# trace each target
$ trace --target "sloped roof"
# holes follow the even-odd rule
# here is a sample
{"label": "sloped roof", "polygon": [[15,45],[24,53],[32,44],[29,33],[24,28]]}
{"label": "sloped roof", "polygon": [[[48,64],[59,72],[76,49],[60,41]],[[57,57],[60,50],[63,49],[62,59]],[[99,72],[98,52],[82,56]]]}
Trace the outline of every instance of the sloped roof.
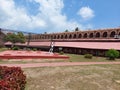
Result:
{"label": "sloped roof", "polygon": [[[120,50],[120,42],[55,42],[55,45],[53,46],[64,47],[70,47],[81,48],[96,49],[113,49]],[[50,46],[50,42],[31,42],[30,41],[29,46]],[[26,43],[24,44],[18,44],[16,45],[21,45],[25,46],[28,44]],[[8,45],[11,43],[7,43],[4,45]]]}

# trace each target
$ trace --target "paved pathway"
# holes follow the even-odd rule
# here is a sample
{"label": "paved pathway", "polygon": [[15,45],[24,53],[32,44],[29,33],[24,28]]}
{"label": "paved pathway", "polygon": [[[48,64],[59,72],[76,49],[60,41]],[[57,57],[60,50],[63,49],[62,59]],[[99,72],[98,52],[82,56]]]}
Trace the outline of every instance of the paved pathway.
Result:
{"label": "paved pathway", "polygon": [[0,64],[1,66],[5,66],[14,67],[12,66],[24,68],[35,67],[49,67],[62,66],[70,66],[83,65],[91,65],[104,64],[120,64],[120,62],[57,62],[53,63],[34,63],[20,64]]}

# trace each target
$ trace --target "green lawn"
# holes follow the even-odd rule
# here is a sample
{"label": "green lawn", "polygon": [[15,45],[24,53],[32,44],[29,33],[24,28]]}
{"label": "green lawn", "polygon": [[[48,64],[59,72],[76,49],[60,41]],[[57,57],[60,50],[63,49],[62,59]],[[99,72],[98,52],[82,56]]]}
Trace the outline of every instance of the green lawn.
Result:
{"label": "green lawn", "polygon": [[116,61],[120,61],[120,59],[113,60],[109,60],[105,58],[107,57],[99,57],[93,56],[93,58],[91,59],[84,58],[84,55],[80,55],[72,54],[65,54],[68,55],[70,57],[69,61],[72,62],[103,62]]}
{"label": "green lawn", "polygon": [[7,48],[0,48],[0,52],[7,50],[9,49]]}

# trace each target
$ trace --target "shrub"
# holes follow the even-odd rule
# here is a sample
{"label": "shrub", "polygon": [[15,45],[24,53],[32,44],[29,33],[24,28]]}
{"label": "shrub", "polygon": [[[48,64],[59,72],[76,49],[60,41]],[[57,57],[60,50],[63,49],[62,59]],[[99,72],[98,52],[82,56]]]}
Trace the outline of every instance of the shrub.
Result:
{"label": "shrub", "polygon": [[25,88],[26,81],[26,77],[23,73],[23,72],[20,67],[12,67],[0,66],[0,90],[24,90]]}
{"label": "shrub", "polygon": [[37,48],[33,48],[33,51],[37,51]]}
{"label": "shrub", "polygon": [[13,50],[19,50],[19,47],[16,46],[11,49]]}
{"label": "shrub", "polygon": [[65,53],[62,51],[60,51],[59,54],[62,55]]}
{"label": "shrub", "polygon": [[110,59],[108,60],[115,60],[115,58],[119,57],[119,51],[118,51],[114,49],[110,49],[106,52],[106,56]]}
{"label": "shrub", "polygon": [[86,54],[85,53],[84,58],[92,59],[93,55],[91,54]]}

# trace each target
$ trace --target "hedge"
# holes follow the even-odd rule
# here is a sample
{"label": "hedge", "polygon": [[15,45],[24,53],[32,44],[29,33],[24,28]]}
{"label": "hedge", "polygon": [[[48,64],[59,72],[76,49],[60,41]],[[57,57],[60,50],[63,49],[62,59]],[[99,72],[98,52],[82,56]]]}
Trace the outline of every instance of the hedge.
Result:
{"label": "hedge", "polygon": [[14,67],[0,66],[0,90],[24,90],[25,89],[26,81],[26,76],[27,75],[23,74],[23,72],[20,67]]}
{"label": "hedge", "polygon": [[92,59],[93,55],[91,54],[86,54],[85,53],[84,58]]}

